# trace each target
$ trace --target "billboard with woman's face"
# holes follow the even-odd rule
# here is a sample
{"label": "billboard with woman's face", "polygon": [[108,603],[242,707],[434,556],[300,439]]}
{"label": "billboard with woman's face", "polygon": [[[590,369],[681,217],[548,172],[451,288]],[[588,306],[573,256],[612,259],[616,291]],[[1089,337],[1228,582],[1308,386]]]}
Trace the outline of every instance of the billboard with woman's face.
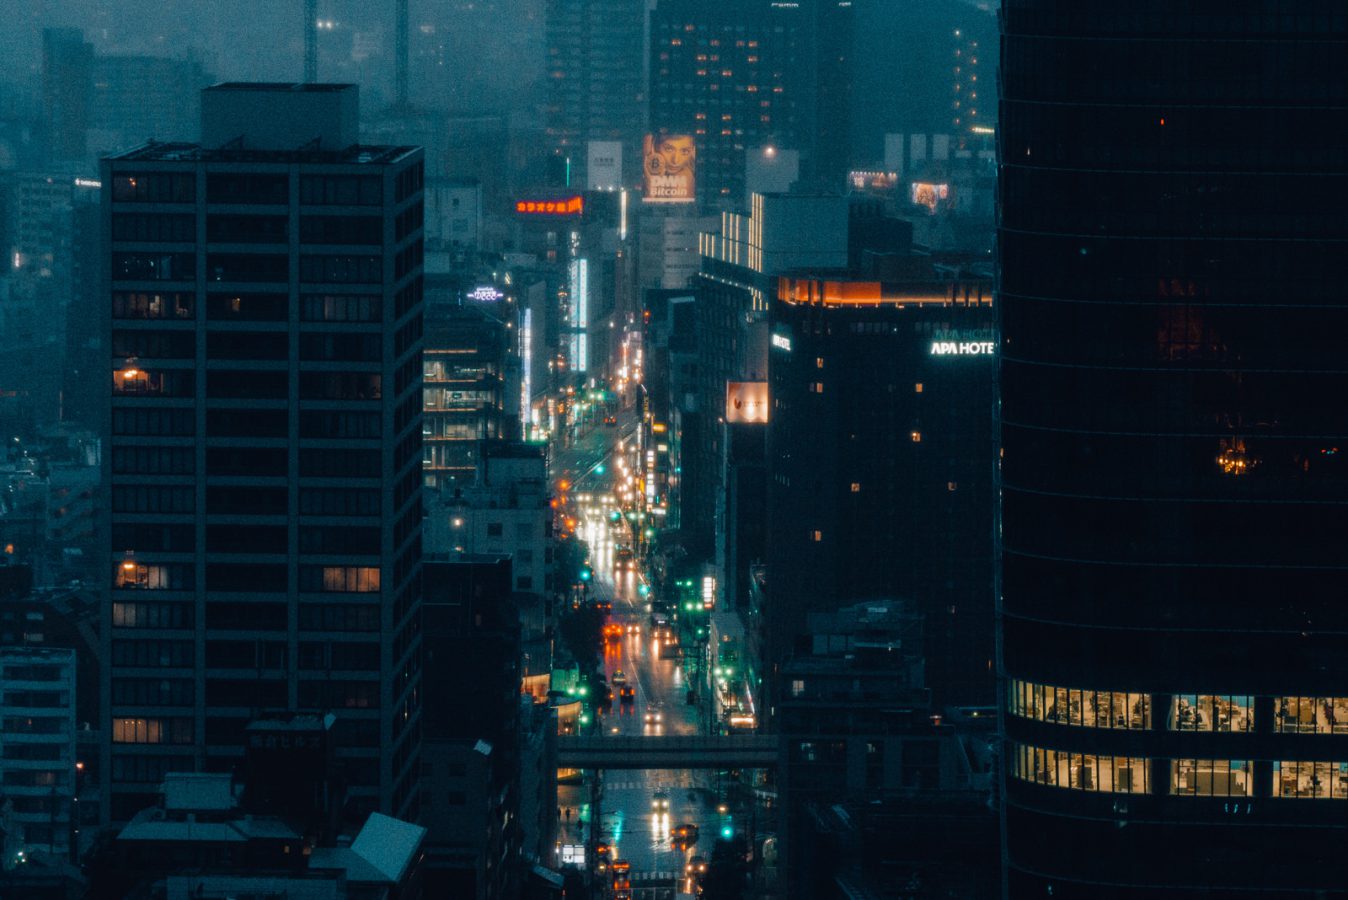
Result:
{"label": "billboard with woman's face", "polygon": [[644,201],[652,203],[691,203],[695,201],[696,144],[692,135],[646,135],[644,141]]}

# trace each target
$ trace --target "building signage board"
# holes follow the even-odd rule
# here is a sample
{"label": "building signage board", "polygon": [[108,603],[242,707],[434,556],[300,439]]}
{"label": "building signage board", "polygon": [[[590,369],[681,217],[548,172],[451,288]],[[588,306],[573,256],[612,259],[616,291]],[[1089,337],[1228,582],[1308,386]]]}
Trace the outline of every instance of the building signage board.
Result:
{"label": "building signage board", "polygon": [[725,421],[731,423],[763,424],[768,422],[768,386],[766,382],[727,382]]}
{"label": "building signage board", "polygon": [[930,356],[992,356],[995,352],[995,341],[933,341],[930,346]]}

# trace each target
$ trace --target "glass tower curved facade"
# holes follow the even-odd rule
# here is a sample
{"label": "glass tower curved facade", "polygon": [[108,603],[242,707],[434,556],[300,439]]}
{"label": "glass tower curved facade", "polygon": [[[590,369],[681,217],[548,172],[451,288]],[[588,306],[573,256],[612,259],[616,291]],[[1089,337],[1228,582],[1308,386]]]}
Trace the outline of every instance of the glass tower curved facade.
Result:
{"label": "glass tower curved facade", "polygon": [[1005,738],[1005,858],[1012,897],[1341,896],[1348,887],[1348,444],[1348,302],[1344,262],[1348,255],[1348,8],[1339,0],[1221,4],[1194,0],[1004,0],[1000,130],[1000,419],[999,628]]}

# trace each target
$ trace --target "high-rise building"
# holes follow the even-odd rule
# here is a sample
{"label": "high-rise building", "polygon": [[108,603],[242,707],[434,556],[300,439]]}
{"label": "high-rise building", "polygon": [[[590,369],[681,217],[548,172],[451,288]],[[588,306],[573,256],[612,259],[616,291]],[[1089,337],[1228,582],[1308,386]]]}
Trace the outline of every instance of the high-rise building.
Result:
{"label": "high-rise building", "polygon": [[[939,279],[890,282],[806,275],[779,278],[770,335],[768,454],[768,553],[767,672],[809,646],[808,615],[875,598],[902,598],[923,617],[927,681],[937,705],[991,704],[993,697],[991,598],[992,423],[994,324],[991,283],[974,279]],[[780,686],[769,677],[769,697]]]}
{"label": "high-rise building", "polygon": [[616,168],[620,184],[626,184],[638,171],[640,143],[646,116],[646,56],[647,0],[548,0],[546,9],[547,71],[546,115],[548,138],[555,152],[571,160],[569,187],[585,187],[592,180],[590,143],[619,144],[620,154],[604,153],[605,169]]}
{"label": "high-rise building", "polygon": [[650,129],[655,136],[693,135],[696,146],[696,195],[701,204],[736,209],[744,203],[745,150],[771,146],[812,152],[815,138],[816,76],[813,4],[779,3],[768,0],[658,0],[650,20]]}
{"label": "high-rise building", "polygon": [[1310,0],[1259,17],[1229,6],[1187,3],[1119,8],[1116,3],[1016,0],[1002,5],[1000,243],[1000,665],[1005,688],[1005,864],[1012,897],[1314,897],[1343,895],[1348,793],[1348,656],[1343,652],[1348,578],[1340,536],[1348,525],[1344,354],[1337,338],[1348,318],[1342,299],[1343,126],[1348,122],[1348,24],[1338,3]]}
{"label": "high-rise building", "polygon": [[203,91],[202,144],[150,144],[103,161],[112,399],[105,473],[110,499],[107,539],[108,599],[102,621],[104,762],[111,820],[123,821],[152,803],[166,772],[230,770],[241,763],[248,720],[265,709],[330,710],[353,815],[372,808],[415,819],[420,717],[420,653],[422,166],[419,148],[358,145],[356,87],[348,85],[222,84]]}
{"label": "high-rise building", "polygon": [[83,161],[87,152],[86,133],[90,123],[90,93],[94,53],[92,45],[85,42],[82,31],[76,28],[48,28],[43,30],[43,102],[48,132],[48,150],[51,159],[70,162]]}

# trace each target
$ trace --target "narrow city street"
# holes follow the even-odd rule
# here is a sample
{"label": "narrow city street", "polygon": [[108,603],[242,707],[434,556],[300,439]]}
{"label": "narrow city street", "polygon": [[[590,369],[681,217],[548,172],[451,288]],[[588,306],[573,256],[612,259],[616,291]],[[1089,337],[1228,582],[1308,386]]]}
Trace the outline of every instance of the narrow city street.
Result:
{"label": "narrow city street", "polygon": [[[627,468],[635,464],[635,417],[629,413],[619,419],[619,426],[594,428],[558,454],[553,466],[559,480],[568,480],[576,535],[588,544],[593,574],[589,589],[591,599],[613,604],[607,624],[619,626],[622,634],[605,637],[602,670],[614,694],[612,708],[599,716],[593,733],[613,736],[694,735],[706,732],[700,706],[687,703],[688,684],[676,645],[661,652],[661,643],[653,631],[649,589],[638,558],[627,553],[634,547],[634,530],[623,510],[620,495]],[[562,843],[586,843],[588,835],[610,846],[610,857],[629,862],[634,888],[655,879],[686,891],[691,885],[684,879],[686,864],[695,857],[709,858],[712,844],[734,811],[724,808],[715,771],[688,769],[587,772],[585,785],[562,785],[558,803],[576,810],[562,821]],[[698,835],[690,848],[680,849],[671,839],[680,825],[695,825]],[[625,685],[634,689],[631,700],[624,703],[620,690]],[[595,777],[599,778],[598,809],[592,807]]]}

